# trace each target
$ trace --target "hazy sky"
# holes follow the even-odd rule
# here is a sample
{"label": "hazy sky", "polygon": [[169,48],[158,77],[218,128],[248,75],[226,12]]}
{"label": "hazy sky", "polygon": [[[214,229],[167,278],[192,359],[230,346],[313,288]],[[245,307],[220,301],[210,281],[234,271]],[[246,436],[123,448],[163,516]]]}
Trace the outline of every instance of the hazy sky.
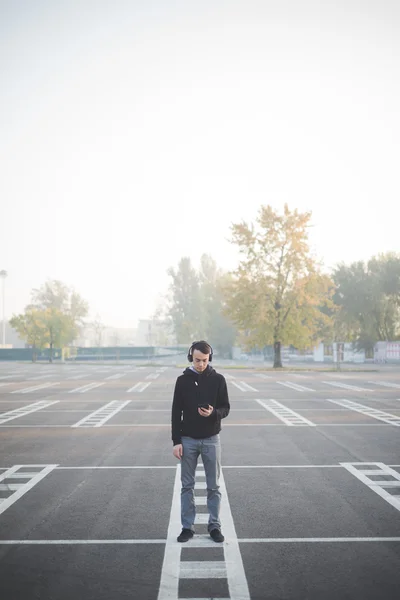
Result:
{"label": "hazy sky", "polygon": [[30,290],[55,277],[75,287],[109,326],[134,327],[139,318],[149,317],[168,284],[167,267],[176,265],[181,256],[190,255],[196,265],[202,252],[211,253],[221,267],[234,268],[238,255],[228,241],[231,222],[255,219],[261,203],[313,211],[312,246],[328,268],[340,261],[367,259],[378,252],[400,251],[400,3],[396,0],[263,0],[223,1],[163,0],[0,0],[0,199],[0,269],[8,270],[6,316],[21,311],[30,299]]}

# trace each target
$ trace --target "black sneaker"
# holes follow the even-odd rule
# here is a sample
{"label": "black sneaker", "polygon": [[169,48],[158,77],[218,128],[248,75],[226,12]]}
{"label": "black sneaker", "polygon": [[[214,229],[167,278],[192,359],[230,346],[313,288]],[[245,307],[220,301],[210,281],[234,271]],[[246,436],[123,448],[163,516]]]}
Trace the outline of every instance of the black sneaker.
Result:
{"label": "black sneaker", "polygon": [[185,542],[186,542],[192,538],[194,534],[194,532],[190,529],[183,528],[181,534],[177,537],[177,541],[182,543]]}
{"label": "black sneaker", "polygon": [[218,543],[222,543],[224,540],[225,539],[222,533],[219,529],[216,528],[210,531],[210,536],[214,541]]}

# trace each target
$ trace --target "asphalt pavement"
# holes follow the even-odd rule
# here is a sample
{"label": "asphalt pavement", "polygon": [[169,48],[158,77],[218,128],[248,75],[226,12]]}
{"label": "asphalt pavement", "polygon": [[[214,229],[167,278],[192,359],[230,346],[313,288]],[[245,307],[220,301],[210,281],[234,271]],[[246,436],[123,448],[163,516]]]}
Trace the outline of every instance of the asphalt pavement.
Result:
{"label": "asphalt pavement", "polygon": [[175,541],[180,531],[180,466],[172,455],[170,413],[174,382],[183,369],[170,365],[116,364],[0,364],[0,600],[176,600],[180,599],[285,600],[397,600],[400,596],[400,369],[377,368],[357,371],[324,371],[282,372],[230,369],[216,361],[214,367],[227,377],[232,412],[222,423],[221,519],[225,542],[216,545],[207,534],[206,480],[200,461],[196,478],[196,535],[185,545]]}

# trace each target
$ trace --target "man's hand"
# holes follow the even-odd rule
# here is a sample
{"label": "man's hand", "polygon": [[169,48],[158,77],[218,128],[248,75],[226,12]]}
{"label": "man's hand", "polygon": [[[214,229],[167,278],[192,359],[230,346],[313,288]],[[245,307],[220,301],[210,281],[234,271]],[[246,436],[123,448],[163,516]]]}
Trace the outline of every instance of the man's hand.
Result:
{"label": "man's hand", "polygon": [[212,414],[213,410],[213,407],[209,405],[208,408],[198,408],[198,413],[199,411],[200,416],[207,417],[208,417]]}
{"label": "man's hand", "polygon": [[173,446],[173,453],[174,457],[180,460],[183,454],[183,448],[182,444],[178,444]]}

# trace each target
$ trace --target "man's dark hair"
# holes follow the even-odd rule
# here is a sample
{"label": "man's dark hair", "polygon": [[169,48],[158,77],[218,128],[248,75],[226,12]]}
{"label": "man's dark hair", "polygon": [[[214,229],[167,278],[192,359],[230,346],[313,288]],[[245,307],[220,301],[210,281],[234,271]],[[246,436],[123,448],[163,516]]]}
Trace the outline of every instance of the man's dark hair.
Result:
{"label": "man's dark hair", "polygon": [[206,341],[202,340],[199,341],[195,342],[194,342],[191,347],[191,353],[193,353],[193,351],[197,349],[198,350],[204,354],[210,354],[212,353],[212,349],[210,345]]}

